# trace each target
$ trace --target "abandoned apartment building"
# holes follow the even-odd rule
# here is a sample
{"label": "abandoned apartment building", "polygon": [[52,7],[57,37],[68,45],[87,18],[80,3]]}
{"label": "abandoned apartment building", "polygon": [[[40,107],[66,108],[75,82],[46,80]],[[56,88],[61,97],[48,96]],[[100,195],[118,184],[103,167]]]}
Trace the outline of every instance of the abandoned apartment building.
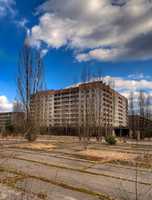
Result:
{"label": "abandoned apartment building", "polygon": [[74,86],[67,88],[59,90],[55,90],[41,91],[35,94],[31,98],[31,117],[32,121],[35,126],[44,127],[48,129],[53,129],[55,130],[60,129],[64,129],[64,130],[68,128],[74,131],[78,128],[84,127],[101,128],[104,133],[107,131],[114,129],[118,131],[121,129],[125,130],[128,126],[128,100],[123,96],[117,92],[101,81],[95,81],[93,82],[78,84]]}

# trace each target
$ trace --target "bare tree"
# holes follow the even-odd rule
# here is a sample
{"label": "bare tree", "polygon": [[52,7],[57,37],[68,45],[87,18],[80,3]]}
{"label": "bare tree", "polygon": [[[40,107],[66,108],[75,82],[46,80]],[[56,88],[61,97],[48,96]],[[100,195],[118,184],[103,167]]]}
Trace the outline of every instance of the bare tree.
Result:
{"label": "bare tree", "polygon": [[[101,137],[102,139],[103,125],[103,118],[102,103],[102,91],[101,93],[102,88],[100,86],[96,88],[95,93],[95,97],[94,102],[96,107],[95,111],[96,113],[95,117],[96,131],[96,137],[97,141],[100,141]],[[95,77],[96,75],[96,80],[99,81],[103,81],[103,73],[101,68],[99,67],[97,67],[96,70]]]}
{"label": "bare tree", "polygon": [[152,134],[152,98],[150,94],[147,94],[146,98],[145,99],[145,118],[144,122],[145,120],[144,129],[144,137],[150,137]]}
{"label": "bare tree", "polygon": [[132,138],[135,134],[136,129],[135,120],[135,109],[134,102],[135,100],[134,93],[133,90],[130,94],[129,99],[129,108],[130,122],[129,127],[130,125],[129,129],[130,127],[130,134]]}
{"label": "bare tree", "polygon": [[42,57],[40,51],[33,49],[30,45],[29,38],[28,35],[26,39],[25,39],[23,47],[20,53],[20,55],[18,69],[17,84],[20,101],[22,103],[26,117],[25,115],[25,124],[26,132],[28,135],[30,140],[31,137],[31,135],[30,133],[32,128],[31,121],[32,123],[31,118],[30,107],[31,95],[32,95],[39,91],[43,89],[44,80],[43,67]]}
{"label": "bare tree", "polygon": [[15,135],[16,134],[20,132],[21,134],[24,127],[24,123],[25,117],[24,109],[22,103],[17,100],[13,103],[13,108],[12,123]]}
{"label": "bare tree", "polygon": [[[82,138],[86,145],[92,135],[96,136],[97,142],[101,139],[103,127],[102,117],[102,85],[99,84],[100,81],[102,81],[102,72],[99,67],[94,70],[96,71],[94,71],[87,67],[84,67],[81,76],[81,82],[83,83],[87,83],[87,85],[83,85],[80,89],[80,93],[83,100],[81,102],[79,110],[80,115],[79,126],[79,136],[80,140]],[[89,84],[89,82],[94,81],[95,87],[94,89],[91,84]]]}
{"label": "bare tree", "polygon": [[92,135],[96,136],[97,141],[101,141],[100,140],[102,136],[103,127],[102,104],[102,83],[100,86],[99,82],[102,81],[102,72],[101,68],[97,67],[95,69],[91,69],[87,67],[84,67],[81,76],[81,82],[84,83],[88,83],[94,80],[94,84],[96,84],[95,88],[91,88],[91,84],[85,85],[81,88],[80,89],[80,93],[82,96],[83,101],[82,102],[79,109],[79,113],[81,114],[79,122],[79,138],[85,140],[89,141]]}
{"label": "bare tree", "polygon": [[[89,121],[89,96],[90,92],[89,88],[85,85],[82,85],[79,92],[80,92],[81,96],[81,102],[79,106],[79,113],[80,117],[79,122],[79,138],[81,141],[81,138],[85,149],[87,149],[89,138],[90,140],[89,132],[90,128],[88,127],[90,126]],[[90,69],[88,67],[84,67],[81,76],[81,82],[84,83],[88,83],[90,80]]]}
{"label": "bare tree", "polygon": [[[145,102],[145,96],[142,90],[141,92],[140,90],[138,98],[138,102],[135,108],[135,99],[134,94],[132,91],[129,98],[129,112],[131,119],[130,118],[131,123],[131,127],[130,127],[132,131],[136,138],[136,148],[138,148],[138,141],[140,138],[141,134],[143,131],[144,124],[145,110],[144,104]],[[139,174],[138,163],[136,159],[135,166],[135,199],[138,200],[139,198],[139,193],[138,182]]]}
{"label": "bare tree", "polygon": [[137,138],[140,139],[142,136],[143,138],[145,123],[145,95],[143,91],[141,90],[140,90],[138,98],[138,103],[139,117],[139,129],[137,134]]}
{"label": "bare tree", "polygon": [[146,119],[151,120],[152,115],[152,111],[151,104],[152,98],[150,94],[148,94],[145,100],[145,115]]}
{"label": "bare tree", "polygon": [[[112,91],[112,105],[113,103],[112,110],[112,119],[113,127],[110,127],[109,124],[109,119],[108,122],[108,130],[110,130],[110,134],[114,131],[115,119],[116,104],[116,95],[114,91]],[[108,82],[109,87],[113,90],[115,90],[115,82],[114,78],[110,78]],[[121,134],[121,130],[122,132],[121,128],[123,127],[120,127],[120,136]]]}
{"label": "bare tree", "polygon": [[15,102],[13,104],[13,112],[23,112],[24,111],[22,103],[17,100],[15,100]]}

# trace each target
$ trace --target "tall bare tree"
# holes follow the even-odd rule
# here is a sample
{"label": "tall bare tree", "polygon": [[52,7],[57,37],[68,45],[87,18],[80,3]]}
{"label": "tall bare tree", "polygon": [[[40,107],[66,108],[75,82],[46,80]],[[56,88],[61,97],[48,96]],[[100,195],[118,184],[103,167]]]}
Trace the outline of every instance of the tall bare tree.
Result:
{"label": "tall bare tree", "polygon": [[130,94],[129,99],[129,108],[130,122],[130,128],[131,136],[135,135],[136,128],[135,125],[135,108],[134,103],[135,105],[135,98],[133,90]]}
{"label": "tall bare tree", "polygon": [[24,108],[23,110],[23,106],[22,103],[17,100],[15,100],[15,102],[13,104],[13,112],[23,112]]}
{"label": "tall bare tree", "polygon": [[25,115],[25,125],[27,134],[29,131],[30,133],[31,125],[31,118],[30,107],[31,95],[32,95],[39,91],[43,89],[44,79],[44,75],[43,71],[44,69],[42,59],[41,52],[32,48],[30,44],[30,41],[29,36],[27,36],[24,42],[23,48],[22,49],[20,53],[19,60],[18,71],[17,80],[17,84],[19,97],[24,109]]}
{"label": "tall bare tree", "polygon": [[146,119],[151,120],[152,115],[152,111],[151,104],[152,98],[150,94],[148,94],[145,100],[145,115]]}
{"label": "tall bare tree", "polygon": [[[111,128],[109,125],[109,119],[108,122],[108,129],[110,134],[112,134],[114,131],[115,117],[116,112],[115,114],[116,108],[116,96],[115,92],[112,92],[112,105],[113,103],[112,110],[112,121],[113,125]],[[108,83],[108,85],[111,89],[115,90],[115,82],[114,78],[109,78]],[[121,128],[123,127],[120,127],[120,136],[122,131]]]}
{"label": "tall bare tree", "polygon": [[[90,112],[89,107],[89,97],[90,91],[88,87],[84,85],[84,86],[81,87],[79,92],[80,92],[82,100],[79,106],[79,113],[80,117],[79,124],[79,139],[82,140],[83,144],[85,148],[86,149],[88,145],[88,142],[90,138],[89,133],[90,130],[89,125],[90,127],[89,120],[90,119],[89,116]],[[84,83],[88,83],[91,79],[91,75],[90,68],[86,67],[84,67],[81,74],[81,82]]]}
{"label": "tall bare tree", "polygon": [[[96,137],[97,141],[100,141],[102,137],[103,133],[104,126],[103,125],[103,117],[102,102],[102,88],[99,86],[98,85],[95,91],[95,97],[94,101],[95,107],[95,119],[96,133]],[[95,69],[95,79],[98,81],[102,81],[103,83],[103,73],[102,68],[97,66]]]}
{"label": "tall bare tree", "polygon": [[139,130],[137,136],[139,140],[142,136],[143,137],[144,130],[145,124],[145,95],[143,91],[141,90],[140,90],[138,98],[138,108],[139,112],[138,110],[139,114]]}
{"label": "tall bare tree", "polygon": [[152,134],[152,98],[150,94],[147,94],[146,98],[145,99],[145,117],[144,132],[144,137],[150,137]]}
{"label": "tall bare tree", "polygon": [[[90,86],[92,85],[84,85],[80,90],[81,95],[83,100],[81,105],[80,106],[79,111],[80,115],[80,119],[83,119],[79,121],[79,136],[80,140],[82,137],[83,141],[88,141],[92,135],[96,136],[96,139],[99,141],[101,139],[103,126],[102,121],[102,96],[101,92],[102,88],[101,88],[99,83],[96,82],[96,87],[95,89]],[[81,82],[83,83],[87,83],[91,81],[101,81],[102,79],[102,72],[100,68],[97,68],[94,70],[87,67],[84,67],[81,76]],[[88,143],[86,142],[85,142],[86,144]]]}
{"label": "tall bare tree", "polygon": [[23,130],[24,126],[24,124],[25,116],[23,107],[22,103],[17,100],[15,100],[15,102],[13,104],[13,113],[12,122],[15,135],[16,133],[20,133],[21,134]]}

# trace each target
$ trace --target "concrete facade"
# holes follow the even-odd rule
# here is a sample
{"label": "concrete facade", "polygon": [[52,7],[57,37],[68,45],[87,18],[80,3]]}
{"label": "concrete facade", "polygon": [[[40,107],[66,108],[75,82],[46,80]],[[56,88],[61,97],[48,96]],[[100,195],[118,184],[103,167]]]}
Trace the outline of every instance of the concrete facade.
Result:
{"label": "concrete facade", "polygon": [[76,86],[60,90],[52,90],[39,92],[31,97],[31,116],[32,120],[35,125],[39,125],[41,127],[79,127],[85,126],[98,127],[108,127],[112,128],[117,127],[128,127],[128,103],[127,99],[112,89],[101,81],[96,81],[94,82],[79,84]]}

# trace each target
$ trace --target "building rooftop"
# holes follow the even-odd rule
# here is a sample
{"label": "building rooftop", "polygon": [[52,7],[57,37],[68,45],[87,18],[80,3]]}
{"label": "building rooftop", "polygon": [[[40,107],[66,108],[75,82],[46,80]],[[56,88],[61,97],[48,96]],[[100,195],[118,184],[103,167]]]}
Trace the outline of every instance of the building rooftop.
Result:
{"label": "building rooftop", "polygon": [[100,80],[98,81],[89,82],[83,83],[79,83],[72,86],[70,86],[66,88],[55,90],[51,90],[41,91],[37,93],[36,94],[36,95],[45,96],[50,95],[61,94],[65,94],[65,93],[77,91],[80,87],[80,89],[88,88],[101,87],[106,90],[110,91],[110,89],[113,93],[113,91],[123,98],[127,99],[125,97],[118,92],[113,89],[108,85],[102,81]]}

